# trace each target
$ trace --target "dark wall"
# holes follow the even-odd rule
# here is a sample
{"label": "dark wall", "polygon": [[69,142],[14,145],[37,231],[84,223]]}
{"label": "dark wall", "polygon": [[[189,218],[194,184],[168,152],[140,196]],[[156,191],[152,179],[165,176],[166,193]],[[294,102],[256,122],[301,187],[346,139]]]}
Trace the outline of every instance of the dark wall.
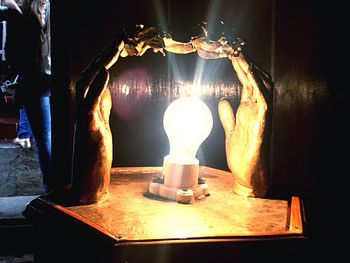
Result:
{"label": "dark wall", "polygon": [[320,7],[310,1],[276,1],[275,30],[275,55],[274,59],[275,67],[274,126],[273,167],[275,187],[283,192],[301,194],[317,189],[318,177],[315,173],[321,149],[319,145],[324,143],[327,136],[324,127],[328,126],[328,115],[330,97],[329,88],[326,82],[324,56],[326,52],[323,46],[326,39],[322,39],[324,32],[321,24]]}
{"label": "dark wall", "polygon": [[349,90],[345,86],[346,69],[340,66],[345,60],[345,55],[347,48],[345,15],[343,5],[336,1],[331,4],[317,1],[276,1],[275,66],[274,131],[273,164],[276,187],[289,192],[294,192],[319,198],[323,198],[331,196],[335,198],[343,197],[342,185],[336,178],[347,172],[346,155],[343,150],[349,148],[349,143],[346,139],[349,129],[344,121],[349,117]]}
{"label": "dark wall", "polygon": [[348,185],[344,180],[349,173],[348,168],[349,130],[347,122],[350,112],[350,102],[349,91],[346,79],[348,78],[346,63],[348,55],[347,24],[346,20],[348,16],[345,6],[339,1],[276,1],[275,32],[275,63],[274,132],[273,160],[274,192],[282,195],[293,193],[303,197],[307,222],[307,233],[313,243],[313,247],[309,249],[313,259],[335,258],[342,255],[342,246],[339,239],[346,224],[344,220],[344,208],[347,204]]}

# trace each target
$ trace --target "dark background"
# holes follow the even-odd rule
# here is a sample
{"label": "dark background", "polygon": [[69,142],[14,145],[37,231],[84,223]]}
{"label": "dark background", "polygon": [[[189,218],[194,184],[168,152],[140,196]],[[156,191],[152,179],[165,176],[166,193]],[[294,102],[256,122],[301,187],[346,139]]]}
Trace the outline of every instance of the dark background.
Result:
{"label": "dark background", "polygon": [[[342,214],[346,210],[349,145],[349,129],[347,123],[349,119],[349,88],[345,83],[346,57],[348,50],[345,6],[340,1],[280,0],[175,1],[114,1],[103,0],[93,3],[85,1],[67,1],[52,1],[52,53],[53,71],[56,85],[53,91],[53,157],[57,179],[63,183],[70,179],[70,172],[74,110],[74,83],[85,66],[107,43],[127,25],[142,24],[162,24],[182,32],[202,21],[221,20],[235,28],[235,32],[247,43],[246,51],[257,65],[271,73],[275,84],[272,156],[272,197],[288,197],[296,195],[301,197],[305,206],[305,210],[308,236],[314,241],[315,255],[339,255],[341,244],[338,239],[346,228]],[[115,114],[110,115],[114,142],[114,166],[144,166],[161,165],[164,154],[167,150],[167,139],[162,131],[161,120],[165,106],[154,97],[151,104],[140,110],[128,123]],[[217,123],[214,131],[203,146],[203,164],[225,170],[224,139],[221,126]],[[136,65],[149,71],[151,75],[166,66],[160,54],[147,54],[135,62],[132,57],[129,62],[118,62],[111,70],[112,79],[117,78],[119,73]],[[234,77],[227,82],[234,87]],[[214,105],[218,97],[214,96],[211,101]],[[217,114],[212,106],[214,118]]]}

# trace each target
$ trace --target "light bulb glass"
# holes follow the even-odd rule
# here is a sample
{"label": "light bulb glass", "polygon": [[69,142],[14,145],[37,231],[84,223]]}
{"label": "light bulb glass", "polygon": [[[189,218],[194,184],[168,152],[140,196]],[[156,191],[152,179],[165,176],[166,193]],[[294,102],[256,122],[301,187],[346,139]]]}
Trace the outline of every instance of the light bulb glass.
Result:
{"label": "light bulb glass", "polygon": [[169,159],[173,162],[183,164],[192,163],[196,158],[197,151],[202,143],[210,134],[213,124],[213,120],[211,112],[207,105],[203,101],[198,98],[190,97],[183,97],[173,101],[168,107],[165,112],[163,122],[164,128],[169,140],[170,148]]}

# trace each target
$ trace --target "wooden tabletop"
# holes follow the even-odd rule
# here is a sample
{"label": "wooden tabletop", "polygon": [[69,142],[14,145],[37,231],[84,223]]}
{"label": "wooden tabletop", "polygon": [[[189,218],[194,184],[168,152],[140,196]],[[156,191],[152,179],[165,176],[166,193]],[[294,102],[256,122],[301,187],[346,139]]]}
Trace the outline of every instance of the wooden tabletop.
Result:
{"label": "wooden tabletop", "polygon": [[[98,204],[79,206],[66,206],[53,202],[52,206],[55,210],[97,230],[117,242],[145,242],[150,241],[155,242],[184,240],[233,239],[237,238],[254,237],[303,236],[302,209],[300,199],[293,195],[290,200],[281,200],[240,197],[231,192],[232,178],[229,172],[202,166],[200,170],[200,176],[206,179],[210,195],[191,204],[182,204],[153,195],[147,191],[152,178],[161,175],[162,167],[131,167],[113,168],[111,174],[110,195],[107,200]],[[45,200],[45,195],[40,199]]]}

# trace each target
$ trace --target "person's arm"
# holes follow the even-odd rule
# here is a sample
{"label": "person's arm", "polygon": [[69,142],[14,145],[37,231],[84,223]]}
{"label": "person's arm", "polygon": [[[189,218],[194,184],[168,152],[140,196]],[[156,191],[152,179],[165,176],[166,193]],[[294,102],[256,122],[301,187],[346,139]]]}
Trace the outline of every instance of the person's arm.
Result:
{"label": "person's arm", "polygon": [[2,2],[1,0],[0,11],[0,21],[5,21],[9,20],[13,17],[19,14],[22,14],[22,11],[14,0],[3,0]]}
{"label": "person's arm", "polygon": [[17,1],[11,0],[2,0],[1,3],[1,5],[8,8],[8,9],[15,10],[19,13],[22,14],[22,12],[20,8],[16,2]]}

